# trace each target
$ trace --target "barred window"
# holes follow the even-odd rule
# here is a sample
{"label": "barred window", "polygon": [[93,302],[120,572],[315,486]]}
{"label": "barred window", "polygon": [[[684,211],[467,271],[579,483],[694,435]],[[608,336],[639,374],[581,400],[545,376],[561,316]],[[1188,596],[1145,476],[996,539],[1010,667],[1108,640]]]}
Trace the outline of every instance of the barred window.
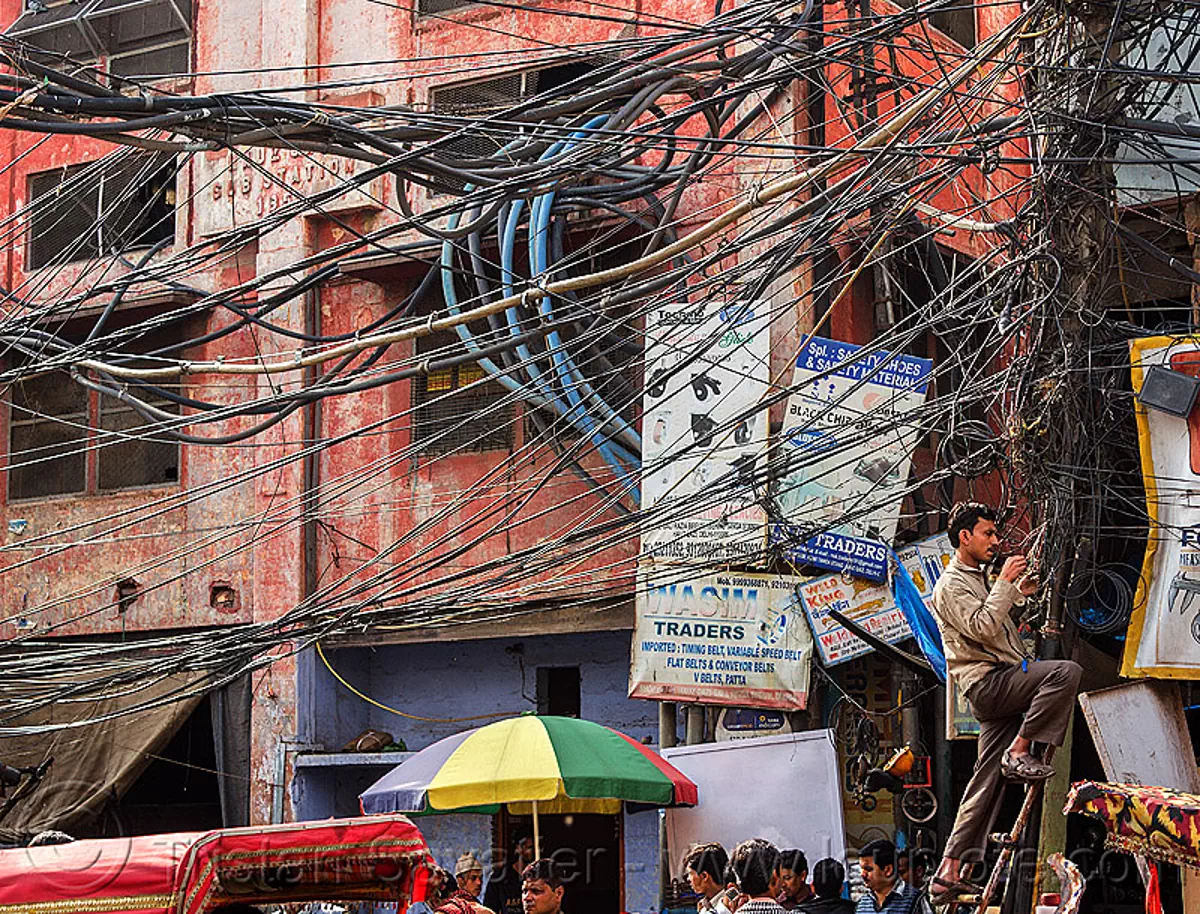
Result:
{"label": "barred window", "polygon": [[[101,397],[99,407],[100,448],[97,453],[98,469],[98,489],[103,491],[147,486],[175,484],[179,479],[180,448],[178,442],[163,438],[143,416],[121,402],[108,397]],[[159,398],[141,397],[147,402],[164,412],[179,413],[178,405]]]}
{"label": "barred window", "polygon": [[86,163],[29,176],[30,226],[27,267],[37,269],[50,264],[92,259],[110,251],[149,246],[174,239],[175,161],[170,157],[137,154],[106,167],[98,163]]}
{"label": "barred window", "polygon": [[[511,124],[487,124],[479,121],[529,99],[580,79],[595,69],[591,62],[572,62],[544,68],[512,72],[477,82],[446,85],[432,88],[429,95],[429,107],[432,112],[477,121],[469,124],[464,122],[463,133],[440,144],[442,153],[468,160],[492,157],[514,138]],[[463,190],[466,184],[447,177],[439,177],[429,195]]]}
{"label": "barred window", "polygon": [[[510,450],[514,442],[513,430],[514,412],[511,396],[499,383],[486,379],[486,373],[474,361],[432,371],[413,381],[413,442],[423,444],[423,453],[443,454],[461,451]],[[442,332],[418,338],[416,347],[418,355],[438,360],[466,351],[455,332]]]}
{"label": "barred window", "polygon": [[9,498],[14,500],[83,492],[86,488],[86,451],[88,435],[88,392],[63,372],[55,372],[16,382],[10,392]]}
{"label": "barred window", "polygon": [[6,34],[50,55],[66,55],[80,63],[101,63],[115,77],[137,78],[172,77],[188,73],[191,68],[192,0],[26,0],[22,14],[8,29]]}
{"label": "barred window", "polygon": [[[11,403],[8,460],[8,499],[16,500],[173,484],[179,482],[180,450],[178,442],[163,437],[155,426],[123,401],[91,393],[63,372],[56,372],[15,382],[6,399]],[[151,352],[182,340],[182,328],[174,327],[150,333],[136,340],[115,346],[121,352]],[[137,397],[164,412],[178,414],[179,406],[165,397],[139,392]],[[126,365],[153,364],[149,361],[134,360]]]}

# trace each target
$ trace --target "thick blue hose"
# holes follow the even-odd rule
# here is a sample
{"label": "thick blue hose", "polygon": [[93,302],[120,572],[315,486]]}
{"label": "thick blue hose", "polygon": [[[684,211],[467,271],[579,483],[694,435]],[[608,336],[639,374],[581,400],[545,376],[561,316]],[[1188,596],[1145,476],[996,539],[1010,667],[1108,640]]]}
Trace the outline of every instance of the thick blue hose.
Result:
{"label": "thick blue hose", "polygon": [[[642,443],[635,429],[591,387],[561,343],[559,333],[555,331],[547,336],[555,352],[555,367],[573,405],[579,402],[579,390],[597,408],[607,423],[612,423],[619,431],[619,436],[639,451]],[[548,238],[549,224],[555,193],[551,191],[534,199],[530,218],[531,224],[529,249],[531,276],[543,275],[548,266]],[[608,116],[598,116],[587,123],[567,140],[561,141],[546,151],[541,158],[550,159],[570,150],[594,128],[605,124]],[[553,306],[548,296],[543,296],[540,305],[541,314],[553,318]]]}
{"label": "thick blue hose", "polygon": [[[575,411],[567,409],[552,392],[549,398],[542,395],[541,391],[548,387],[542,378],[537,392],[530,391],[528,386],[519,383],[489,357],[480,356],[477,361],[480,366],[497,380],[506,390],[518,394],[525,400],[540,408],[548,409],[559,415],[565,415],[570,419]],[[451,314],[457,315],[461,313],[454,287],[453,258],[453,243],[448,240],[443,243],[441,255],[442,288],[447,307]],[[610,442],[594,432],[592,437],[606,463],[621,477],[627,476]],[[460,324],[455,327],[458,336],[470,352],[478,353],[481,348],[465,324]],[[448,228],[452,231],[457,227],[462,216],[459,212],[451,216]],[[532,366],[528,348],[522,344],[521,348],[526,350],[522,357]],[[625,454],[627,460],[636,461],[632,454]],[[520,207],[515,204],[511,209],[519,213]],[[582,417],[586,422],[589,418],[584,412]],[[511,255],[509,264],[511,276]]]}

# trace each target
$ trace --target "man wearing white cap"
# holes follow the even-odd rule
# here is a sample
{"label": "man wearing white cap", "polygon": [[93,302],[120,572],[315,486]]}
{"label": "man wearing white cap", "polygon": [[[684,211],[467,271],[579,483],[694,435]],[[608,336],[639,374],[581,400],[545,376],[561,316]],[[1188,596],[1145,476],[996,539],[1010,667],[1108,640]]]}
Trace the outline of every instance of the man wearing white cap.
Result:
{"label": "man wearing white cap", "polygon": [[491,910],[480,903],[478,895],[482,882],[482,864],[471,853],[465,853],[456,862],[454,875],[446,874],[451,890],[443,901],[435,910],[435,914],[495,914]]}
{"label": "man wearing white cap", "polygon": [[460,890],[465,892],[475,900],[479,899],[482,887],[482,864],[472,853],[468,852],[458,858],[455,867],[454,873]]}

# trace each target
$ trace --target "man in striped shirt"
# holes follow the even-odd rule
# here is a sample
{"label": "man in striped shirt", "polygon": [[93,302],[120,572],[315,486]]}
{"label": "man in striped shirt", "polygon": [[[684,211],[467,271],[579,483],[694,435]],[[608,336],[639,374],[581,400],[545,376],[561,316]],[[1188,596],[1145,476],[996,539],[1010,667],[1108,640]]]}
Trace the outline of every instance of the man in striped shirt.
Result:
{"label": "man in striped shirt", "polygon": [[863,881],[869,890],[859,900],[854,914],[932,914],[930,903],[923,893],[915,887],[907,884],[898,876],[896,865],[896,848],[892,842],[882,839],[869,843],[860,850],[860,863]]}

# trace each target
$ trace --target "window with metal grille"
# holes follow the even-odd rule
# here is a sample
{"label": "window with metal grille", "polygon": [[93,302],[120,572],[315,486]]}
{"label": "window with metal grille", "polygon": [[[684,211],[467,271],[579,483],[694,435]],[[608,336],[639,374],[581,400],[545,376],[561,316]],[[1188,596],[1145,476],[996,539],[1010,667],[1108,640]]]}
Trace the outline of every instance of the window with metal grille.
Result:
{"label": "window with metal grille", "polygon": [[[418,15],[430,15],[448,12],[474,5],[479,5],[480,0],[417,0],[416,9]],[[517,4],[523,6],[533,6],[535,3],[528,2]]]}
{"label": "window with metal grille", "polygon": [[[161,431],[124,402],[92,394],[61,371],[16,382],[7,398],[11,401],[8,472],[9,500],[91,492],[89,479],[94,479],[95,492],[177,483],[179,479],[180,444],[163,437]],[[180,342],[183,329],[177,326],[155,331],[133,341],[114,346],[119,353],[151,352]],[[178,405],[163,397],[134,392],[142,400],[167,413],[179,413]],[[125,360],[126,365],[153,365],[154,360]]]}
{"label": "window with metal grille", "polygon": [[[97,445],[97,487],[100,491],[173,484],[179,481],[180,447],[178,442],[165,437],[153,421],[147,419],[126,403],[108,396],[100,396],[98,400]],[[150,333],[117,347],[121,352],[148,353],[178,344],[183,338],[182,326],[177,324]],[[136,397],[163,412],[179,414],[179,404],[147,391],[133,390]],[[154,359],[134,359],[122,363],[128,367],[160,367],[162,362]]]}
{"label": "window with metal grille", "polygon": [[[511,450],[513,443],[513,407],[504,388],[494,381],[485,380],[486,374],[475,362],[470,362],[452,367],[433,370],[413,381],[413,443],[424,443],[424,453],[442,454],[461,451]],[[417,339],[417,353],[435,360],[463,352],[463,345],[455,333],[443,332]]]}
{"label": "window with metal grille", "polygon": [[87,391],[62,371],[18,381],[9,392],[11,402],[9,456],[9,498],[14,500],[83,492],[87,483],[85,451],[87,444],[89,411]]}
{"label": "window with metal grille", "polygon": [[[965,48],[973,48],[977,42],[974,4],[964,3],[934,11],[928,15],[928,24]],[[897,0],[898,5],[904,8],[911,9],[917,5],[917,0]]]}
{"label": "window with metal grille", "polygon": [[[486,118],[536,96],[584,77],[595,68],[592,63],[580,62],[508,74],[478,82],[437,87],[430,90],[429,107],[432,112],[472,120]],[[463,123],[464,132],[438,148],[449,156],[464,159],[491,158],[514,138],[514,128],[510,125],[479,123]],[[466,184],[441,177],[436,188],[430,190],[431,195],[440,192],[461,191]]]}
{"label": "window with metal grille", "polygon": [[[147,420],[133,409],[110,397],[102,397],[99,410],[100,448],[98,452],[98,490],[109,490],[178,483],[180,450],[178,443],[161,437]],[[178,413],[178,405],[159,398],[142,398],[162,411]]]}
{"label": "window with metal grille", "polygon": [[175,160],[170,157],[136,154],[111,165],[94,162],[36,174],[29,176],[30,224],[27,265],[32,270],[49,264],[91,259],[110,252],[148,246],[174,238]]}
{"label": "window with metal grille", "polygon": [[478,0],[417,0],[416,10],[419,15],[437,14],[451,11],[476,4]]}
{"label": "window with metal grille", "polygon": [[109,73],[119,77],[170,77],[190,72],[193,0],[30,0],[26,0],[23,13],[5,33],[47,53],[67,55],[79,62],[94,62],[103,59]]}

